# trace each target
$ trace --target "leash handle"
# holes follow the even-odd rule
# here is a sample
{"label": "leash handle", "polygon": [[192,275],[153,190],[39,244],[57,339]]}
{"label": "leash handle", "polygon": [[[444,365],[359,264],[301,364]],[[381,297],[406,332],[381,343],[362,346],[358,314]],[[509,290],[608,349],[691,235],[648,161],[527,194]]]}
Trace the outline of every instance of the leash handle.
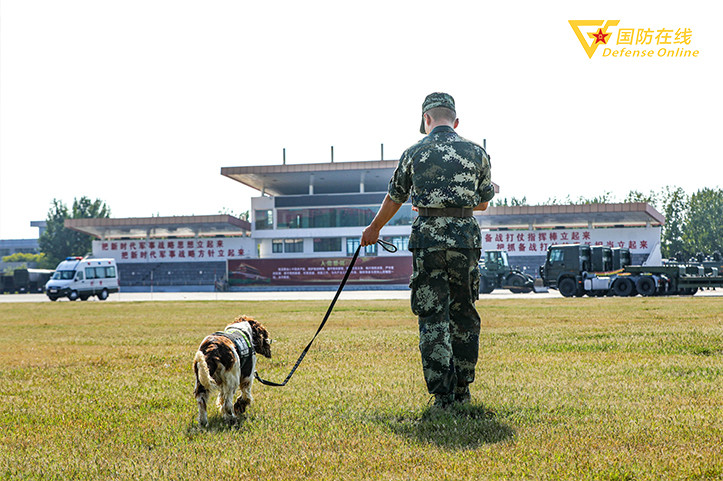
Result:
{"label": "leash handle", "polygon": [[397,252],[398,248],[392,243],[381,239],[378,239],[377,243],[385,250],[388,252],[393,253]]}
{"label": "leash handle", "polygon": [[[327,310],[327,311],[314,336],[302,352],[295,364],[285,379],[282,383],[278,383],[262,379],[256,370],[254,373],[255,378],[261,383],[268,386],[278,387],[282,387],[286,385],[308,352],[312,344],[323,328],[327,321],[339,296],[343,289],[352,271],[354,265],[359,255],[362,246],[360,244],[357,248],[333,299]],[[398,250],[396,246],[389,242],[380,239],[376,242],[385,250],[392,253]]]}

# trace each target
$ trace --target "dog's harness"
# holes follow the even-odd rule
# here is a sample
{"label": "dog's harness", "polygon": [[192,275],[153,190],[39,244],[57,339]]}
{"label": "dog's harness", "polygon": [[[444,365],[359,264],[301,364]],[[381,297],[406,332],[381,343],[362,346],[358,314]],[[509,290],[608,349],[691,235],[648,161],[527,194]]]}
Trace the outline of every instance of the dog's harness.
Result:
{"label": "dog's harness", "polygon": [[[327,311],[314,336],[303,351],[287,376],[282,383],[277,383],[262,379],[257,371],[254,374],[256,379],[263,384],[268,386],[281,387],[286,385],[306,355],[315,339],[323,328],[329,317],[337,300],[349,277],[362,247],[360,243],[353,256],[339,287]],[[397,252],[397,247],[391,243],[380,239],[376,242],[389,252]]]}
{"label": "dog's harness", "polygon": [[230,326],[224,331],[219,331],[214,333],[213,335],[225,337],[232,341],[237,352],[240,362],[239,367],[242,371],[246,364],[252,361],[252,344],[246,333],[241,328]]}

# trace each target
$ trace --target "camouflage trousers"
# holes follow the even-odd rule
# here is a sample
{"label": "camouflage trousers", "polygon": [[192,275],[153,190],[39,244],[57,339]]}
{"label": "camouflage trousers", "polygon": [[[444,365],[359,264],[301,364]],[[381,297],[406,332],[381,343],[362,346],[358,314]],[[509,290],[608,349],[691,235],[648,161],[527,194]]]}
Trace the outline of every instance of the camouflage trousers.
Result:
{"label": "camouflage trousers", "polygon": [[430,394],[451,394],[474,381],[479,346],[480,318],[474,304],[479,296],[479,275],[478,264],[481,249],[413,249],[413,273],[410,280],[412,312],[418,316],[420,338],[419,345],[426,384]]}

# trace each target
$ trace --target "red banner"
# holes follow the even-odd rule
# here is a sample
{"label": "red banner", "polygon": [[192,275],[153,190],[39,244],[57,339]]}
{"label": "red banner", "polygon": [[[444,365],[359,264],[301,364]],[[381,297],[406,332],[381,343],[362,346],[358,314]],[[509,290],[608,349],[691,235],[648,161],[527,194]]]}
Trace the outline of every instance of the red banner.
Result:
{"label": "red banner", "polygon": [[[335,258],[239,259],[228,259],[228,276],[230,286],[251,285],[332,285],[340,283],[352,258],[336,257]],[[356,262],[348,280],[349,284],[408,284],[412,271],[412,256],[381,256],[379,257],[359,257]]]}

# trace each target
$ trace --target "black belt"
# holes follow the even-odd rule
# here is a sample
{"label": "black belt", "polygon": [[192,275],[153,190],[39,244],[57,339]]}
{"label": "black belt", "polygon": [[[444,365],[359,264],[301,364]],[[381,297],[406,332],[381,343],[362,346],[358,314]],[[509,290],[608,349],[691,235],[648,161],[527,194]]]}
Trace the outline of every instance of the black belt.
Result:
{"label": "black belt", "polygon": [[473,217],[473,208],[469,207],[458,207],[434,208],[418,207],[418,215],[424,217]]}

